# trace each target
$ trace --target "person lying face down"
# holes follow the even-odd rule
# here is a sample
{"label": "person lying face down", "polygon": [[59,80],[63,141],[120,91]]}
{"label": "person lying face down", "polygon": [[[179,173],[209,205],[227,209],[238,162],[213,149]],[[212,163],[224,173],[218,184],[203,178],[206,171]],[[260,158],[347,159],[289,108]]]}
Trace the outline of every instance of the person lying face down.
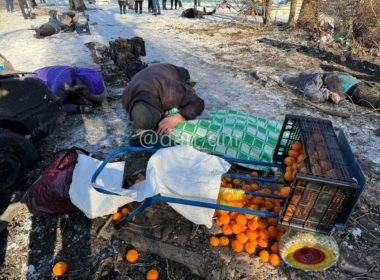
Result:
{"label": "person lying face down", "polygon": [[34,72],[35,73],[28,76],[36,77],[45,82],[52,92],[52,94],[61,99],[63,106],[63,111],[70,113],[74,113],[87,112],[91,111],[91,107],[100,105],[106,96],[106,92],[103,80],[101,74],[94,70],[89,68],[65,66],[51,66],[38,69]]}
{"label": "person lying face down", "polygon": [[[202,113],[204,109],[204,101],[196,95],[192,88],[187,84],[190,80],[190,75],[187,69],[170,64],[154,64],[137,73],[132,79],[125,90],[122,97],[122,104],[128,113],[132,121],[135,132],[142,130],[156,130],[161,135],[170,133],[171,129],[181,122],[194,119]],[[175,115],[169,116],[168,111],[175,108],[179,110]]]}

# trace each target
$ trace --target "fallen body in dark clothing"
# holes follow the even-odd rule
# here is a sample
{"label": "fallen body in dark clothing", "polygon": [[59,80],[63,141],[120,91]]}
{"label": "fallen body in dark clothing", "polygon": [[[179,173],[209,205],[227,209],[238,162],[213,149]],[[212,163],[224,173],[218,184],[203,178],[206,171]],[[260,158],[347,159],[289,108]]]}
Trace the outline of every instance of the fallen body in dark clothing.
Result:
{"label": "fallen body in dark clothing", "polygon": [[57,15],[57,11],[55,10],[50,10],[49,13],[50,18],[49,19],[48,23],[42,24],[41,26],[37,28],[33,28],[33,30],[37,33],[33,36],[39,39],[53,35],[62,32],[73,32],[75,29],[75,25],[73,19],[76,13],[70,12],[62,14],[58,19]]}
{"label": "fallen body in dark clothing", "polygon": [[210,12],[206,12],[206,10],[204,6],[203,11],[198,11],[197,9],[191,8],[187,9],[182,12],[181,17],[190,18],[202,18],[206,15],[211,15],[216,13],[216,9]]}

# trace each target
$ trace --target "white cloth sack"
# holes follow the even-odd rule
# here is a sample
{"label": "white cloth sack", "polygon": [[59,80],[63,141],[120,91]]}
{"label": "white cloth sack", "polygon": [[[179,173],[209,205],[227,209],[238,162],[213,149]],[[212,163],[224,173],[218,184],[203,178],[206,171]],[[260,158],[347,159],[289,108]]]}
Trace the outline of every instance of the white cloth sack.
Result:
{"label": "white cloth sack", "polygon": [[[132,199],[128,197],[108,195],[102,194],[94,189],[91,184],[91,177],[102,162],[91,157],[81,154],[79,154],[77,163],[74,170],[69,192],[71,202],[83,212],[87,217],[92,219],[97,217],[115,213],[118,209],[120,207],[132,201]],[[121,189],[125,162],[116,162],[114,163],[108,163],[98,177],[97,184],[107,188],[107,186],[117,186]]]}
{"label": "white cloth sack", "polygon": [[[86,213],[90,213],[89,217],[97,217],[102,212],[108,212],[101,215],[110,214],[116,212],[118,207],[133,201],[140,201],[158,194],[165,196],[174,197],[212,203],[216,203],[219,194],[221,175],[229,170],[230,164],[221,158],[201,152],[189,146],[183,145],[161,149],[154,154],[149,160],[146,172],[146,179],[135,185],[128,190],[121,188],[122,170],[108,164],[106,167],[111,170],[114,168],[118,170],[113,176],[120,176],[120,182],[109,183],[105,168],[100,174],[97,181],[99,188],[119,194],[121,196],[108,195],[97,192],[91,186],[90,179],[96,168],[100,163],[99,161],[91,167],[91,172],[88,166],[82,166],[82,160],[78,157],[78,163],[74,171],[73,180],[70,190],[70,196],[73,204]],[[210,209],[185,205],[181,204],[169,203],[175,210],[186,218],[196,224],[203,224],[208,227],[212,227],[212,217],[215,209]],[[78,200],[89,200],[94,202],[79,205]],[[76,188],[84,188],[88,190],[81,193],[75,192]],[[82,181],[79,185],[75,181],[89,176],[88,180]],[[92,198],[88,199],[84,197],[96,195],[96,199]],[[86,206],[86,211],[85,211],[79,206]],[[72,197],[72,191],[75,196],[75,198]],[[87,172],[82,174],[78,172]]]}

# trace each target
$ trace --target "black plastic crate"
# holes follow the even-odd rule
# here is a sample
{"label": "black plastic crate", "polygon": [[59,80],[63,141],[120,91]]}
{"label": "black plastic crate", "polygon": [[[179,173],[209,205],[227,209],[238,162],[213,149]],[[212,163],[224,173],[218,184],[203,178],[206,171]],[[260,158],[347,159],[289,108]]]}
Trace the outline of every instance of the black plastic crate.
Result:
{"label": "black plastic crate", "polygon": [[295,173],[295,178],[291,185],[291,191],[279,216],[279,222],[284,225],[301,229],[330,234],[337,225],[344,225],[364,187],[364,177],[354,157],[343,132],[337,137],[330,121],[310,117],[287,115],[274,153],[273,160],[283,164],[292,145],[297,141],[301,143],[306,157],[300,166],[306,165],[306,172],[301,173],[299,167]]}

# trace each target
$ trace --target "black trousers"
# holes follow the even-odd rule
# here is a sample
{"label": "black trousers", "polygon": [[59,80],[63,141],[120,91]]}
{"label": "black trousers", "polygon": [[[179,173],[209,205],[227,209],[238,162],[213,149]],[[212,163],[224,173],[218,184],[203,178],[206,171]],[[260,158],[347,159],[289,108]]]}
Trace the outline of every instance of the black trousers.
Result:
{"label": "black trousers", "polygon": [[[181,0],[174,0],[175,4],[175,9],[177,9],[177,5],[181,8],[182,7],[182,3]],[[171,10],[173,7],[173,0],[171,0]]]}
{"label": "black trousers", "polygon": [[148,10],[149,12],[153,12],[153,0],[148,0]]}
{"label": "black trousers", "polygon": [[125,1],[120,1],[118,2],[120,10],[120,14],[124,14],[122,13],[126,14],[126,10],[127,2]]}
{"label": "black trousers", "polygon": [[135,1],[135,10],[136,14],[139,10],[140,15],[142,12],[142,6],[143,2],[141,1]]}

